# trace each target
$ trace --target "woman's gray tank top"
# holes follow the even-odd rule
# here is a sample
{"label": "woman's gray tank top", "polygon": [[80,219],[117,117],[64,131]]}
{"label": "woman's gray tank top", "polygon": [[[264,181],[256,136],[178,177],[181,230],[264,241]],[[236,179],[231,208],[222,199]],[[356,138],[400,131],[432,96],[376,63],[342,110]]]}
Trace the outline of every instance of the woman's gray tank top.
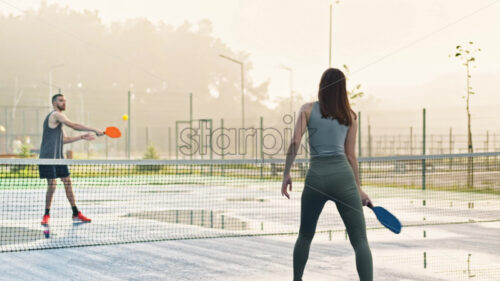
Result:
{"label": "woman's gray tank top", "polygon": [[340,123],[335,119],[328,119],[322,118],[318,101],[313,103],[312,110],[307,124],[309,135],[309,140],[310,156],[311,158],[334,155],[345,154],[344,145],[349,127]]}

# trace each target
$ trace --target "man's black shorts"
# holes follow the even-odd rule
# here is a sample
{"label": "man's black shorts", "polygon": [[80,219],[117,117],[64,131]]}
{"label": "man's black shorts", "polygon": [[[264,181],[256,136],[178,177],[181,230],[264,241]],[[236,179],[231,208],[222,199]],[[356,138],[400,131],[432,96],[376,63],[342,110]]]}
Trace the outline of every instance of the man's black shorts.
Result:
{"label": "man's black shorts", "polygon": [[57,178],[68,177],[70,174],[69,169],[67,165],[39,165],[39,172],[40,178],[54,179]]}

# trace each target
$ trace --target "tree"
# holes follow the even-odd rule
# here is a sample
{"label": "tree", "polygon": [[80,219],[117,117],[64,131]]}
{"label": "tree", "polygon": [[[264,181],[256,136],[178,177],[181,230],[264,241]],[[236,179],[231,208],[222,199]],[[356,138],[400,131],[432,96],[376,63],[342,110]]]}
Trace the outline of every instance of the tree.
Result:
{"label": "tree", "polygon": [[[160,157],[158,153],[156,148],[152,142],[149,142],[148,146],[143,156],[144,161],[145,160],[158,160]],[[137,165],[136,169],[140,172],[157,172],[161,170],[163,166],[159,165]]]}
{"label": "tree", "polygon": [[151,141],[148,145],[146,152],[144,154],[143,159],[154,159],[156,160],[160,158],[159,156],[156,148],[152,142]]}
{"label": "tree", "polygon": [[[457,59],[462,62],[466,69],[466,95],[461,97],[466,100],[466,107],[468,126],[468,153],[473,153],[473,148],[471,128],[471,121],[470,106],[469,102],[470,100],[470,96],[475,94],[472,90],[471,84],[470,82],[471,78],[470,69],[475,61],[475,56],[481,49],[476,47],[472,41],[465,45],[466,46],[458,45],[455,48],[455,53],[453,56],[453,58]],[[468,187],[473,187],[473,158],[469,156],[468,163],[468,174],[467,183]],[[452,57],[450,54],[449,57]]]}
{"label": "tree", "polygon": [[[261,82],[253,81],[251,73],[253,66],[248,52],[234,50],[222,39],[216,37],[213,33],[212,23],[206,18],[194,24],[189,22],[176,26],[161,22],[156,24],[145,18],[136,18],[104,24],[97,12],[75,10],[55,4],[49,4],[44,1],[38,9],[30,9],[17,16],[8,16],[0,13],[0,38],[9,38],[9,44],[0,44],[0,104],[8,104],[50,106],[47,86],[51,66],[63,63],[64,69],[55,70],[52,84],[66,95],[74,106],[67,113],[69,118],[85,123],[85,112],[102,112],[92,116],[91,125],[105,124],[122,114],[122,110],[127,107],[127,91],[132,90],[133,132],[142,131],[141,124],[147,124],[158,138],[154,142],[160,154],[168,148],[165,131],[175,125],[175,121],[186,119],[190,92],[194,95],[193,117],[211,119],[225,118],[225,126],[232,127],[241,124],[240,111],[234,110],[241,102],[240,70],[220,59],[219,53],[244,61],[245,81],[245,124],[257,126],[261,115],[271,120],[277,110],[270,109],[266,104],[270,99],[268,92],[269,81]],[[19,136],[25,133],[20,126],[10,126],[9,136]],[[137,136],[136,141],[141,142],[145,138]],[[138,151],[138,147],[131,146],[132,151]],[[217,91],[216,97],[210,94]],[[14,117],[8,116],[10,122]]]}
{"label": "tree", "polygon": [[[24,137],[20,148],[20,152],[18,153],[18,157],[21,158],[29,158],[33,156],[31,153],[31,146],[29,137]],[[24,171],[28,168],[28,165],[18,164],[20,165],[15,165],[11,168],[11,172],[15,173],[19,172]]]}

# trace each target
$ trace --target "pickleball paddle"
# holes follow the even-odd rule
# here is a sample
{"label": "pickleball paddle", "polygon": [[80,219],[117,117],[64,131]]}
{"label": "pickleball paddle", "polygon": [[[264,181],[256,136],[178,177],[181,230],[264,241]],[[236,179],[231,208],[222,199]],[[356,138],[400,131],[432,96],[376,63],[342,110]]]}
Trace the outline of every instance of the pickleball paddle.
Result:
{"label": "pickleball paddle", "polygon": [[373,206],[370,202],[367,206],[374,212],[376,216],[380,223],[393,232],[397,234],[399,234],[401,231],[402,226],[400,222],[394,215],[384,208],[380,206]]}

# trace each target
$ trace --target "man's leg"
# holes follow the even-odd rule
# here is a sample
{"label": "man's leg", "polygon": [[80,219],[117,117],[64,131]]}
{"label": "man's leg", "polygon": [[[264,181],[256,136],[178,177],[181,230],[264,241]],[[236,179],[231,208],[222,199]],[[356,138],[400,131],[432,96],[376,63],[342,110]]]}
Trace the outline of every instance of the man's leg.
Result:
{"label": "man's leg", "polygon": [[48,188],[47,186],[46,196],[46,200],[45,211],[41,224],[43,225],[47,225],[49,224],[50,214],[50,209],[53,196],[54,193],[56,188],[56,179],[54,178],[47,178]]}
{"label": "man's leg", "polygon": [[50,210],[53,195],[56,189],[56,179],[47,179],[48,186],[46,194],[46,210]]}
{"label": "man's leg", "polygon": [[62,177],[61,180],[63,181],[65,188],[66,196],[68,200],[72,207],[76,207],[76,205],[74,195],[72,188],[72,185],[70,177]]}
{"label": "man's leg", "polygon": [[72,187],[71,179],[68,175],[67,177],[62,177],[61,179],[63,182],[65,187],[66,195],[66,196],[68,200],[71,205],[73,213],[73,217],[74,221],[83,222],[89,222],[92,220],[82,215],[78,209],[76,205],[75,198]]}

